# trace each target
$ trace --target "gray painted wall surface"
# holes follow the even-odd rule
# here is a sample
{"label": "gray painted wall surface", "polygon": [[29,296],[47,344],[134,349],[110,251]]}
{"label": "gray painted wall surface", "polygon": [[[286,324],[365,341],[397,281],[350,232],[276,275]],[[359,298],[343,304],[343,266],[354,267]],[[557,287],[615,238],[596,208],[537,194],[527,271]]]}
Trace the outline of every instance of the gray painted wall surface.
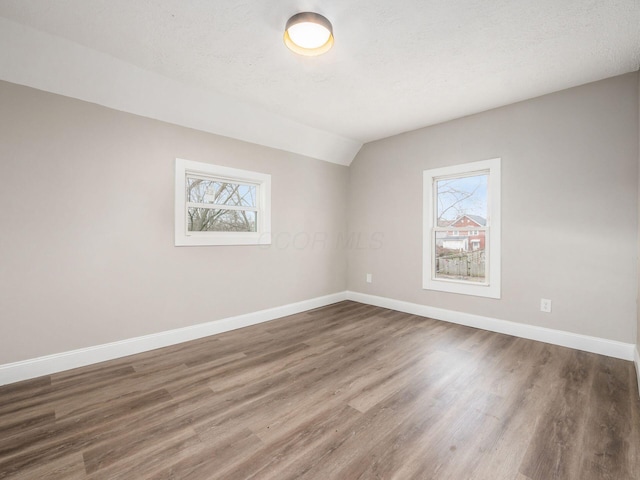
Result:
{"label": "gray painted wall surface", "polygon": [[[350,230],[366,238],[377,231],[385,237],[380,248],[354,248],[349,251],[349,290],[417,303],[631,343],[636,341],[638,202],[638,73],[631,73],[367,144],[350,167]],[[429,291],[421,289],[422,229],[422,170],[486,159],[502,157],[502,298],[498,300]],[[541,297],[553,300],[553,313],[545,314],[538,311]],[[373,284],[365,283],[365,273],[373,273]]]}
{"label": "gray painted wall surface", "polygon": [[[345,204],[349,168],[110,110],[102,107],[0,81],[0,299],[0,364],[96,345],[274,307],[346,290],[346,252],[335,240],[347,231]],[[247,246],[223,247],[174,247],[174,160],[178,157],[272,174],[272,225],[275,243],[271,247]],[[319,231],[312,246],[307,239]]]}
{"label": "gray painted wall surface", "polygon": [[[639,163],[638,74],[628,74],[365,145],[350,169],[304,157],[106,109],[102,107],[0,81],[0,364],[106,343],[268,308],[349,289],[428,305],[633,343],[636,337],[638,278],[637,265]],[[501,301],[421,290],[422,170],[495,157],[503,158],[503,292]],[[273,175],[273,245],[269,247],[173,247],[173,178],[175,157],[265,172]],[[539,313],[539,298],[553,299],[553,314]],[[365,283],[365,273],[374,273],[374,283]],[[349,215],[349,237],[345,238]]]}

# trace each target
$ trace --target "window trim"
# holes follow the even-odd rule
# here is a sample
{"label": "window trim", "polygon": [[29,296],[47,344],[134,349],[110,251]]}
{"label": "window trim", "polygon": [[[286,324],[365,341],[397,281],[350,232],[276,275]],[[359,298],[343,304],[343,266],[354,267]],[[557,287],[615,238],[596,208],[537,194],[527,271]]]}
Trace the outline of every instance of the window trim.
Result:
{"label": "window trim", "polygon": [[[501,295],[501,197],[501,158],[495,158],[487,160],[426,170],[423,171],[423,289],[499,299]],[[468,176],[485,171],[489,173],[487,193],[487,228],[474,228],[485,231],[485,243],[488,274],[487,284],[480,284],[473,282],[449,279],[436,279],[433,270],[435,263],[434,235],[436,231],[444,228],[435,226],[435,193],[434,182],[439,179],[458,176]]]}
{"label": "window trim", "polygon": [[[239,245],[271,245],[271,175],[262,173],[211,164],[176,158],[175,167],[175,246]],[[187,232],[187,212],[188,204],[186,196],[186,174],[237,183],[257,185],[257,232]],[[254,210],[252,207],[242,210]]]}

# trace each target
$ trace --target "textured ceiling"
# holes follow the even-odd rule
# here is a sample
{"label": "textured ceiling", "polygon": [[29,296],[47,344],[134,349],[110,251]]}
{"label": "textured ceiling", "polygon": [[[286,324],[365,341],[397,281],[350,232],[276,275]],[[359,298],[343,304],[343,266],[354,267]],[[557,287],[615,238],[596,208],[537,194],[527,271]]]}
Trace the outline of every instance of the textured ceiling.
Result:
{"label": "textured ceiling", "polygon": [[[60,37],[178,81],[247,103],[304,124],[361,142],[365,142],[638,69],[640,65],[640,2],[636,0],[301,0],[0,0],[0,15],[14,22]],[[290,15],[305,10],[314,10],[327,16],[334,25],[335,46],[328,54],[315,58],[299,57],[285,48],[282,41],[283,26]]]}

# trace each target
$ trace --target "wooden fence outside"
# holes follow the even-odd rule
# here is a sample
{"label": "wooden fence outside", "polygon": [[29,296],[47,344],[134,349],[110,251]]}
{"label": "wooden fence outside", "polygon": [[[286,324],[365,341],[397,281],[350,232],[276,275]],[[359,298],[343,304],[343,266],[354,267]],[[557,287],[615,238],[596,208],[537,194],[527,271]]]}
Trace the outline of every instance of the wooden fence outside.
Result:
{"label": "wooden fence outside", "polygon": [[436,257],[436,274],[443,275],[461,277],[485,277],[485,250],[477,250],[470,252],[463,252]]}

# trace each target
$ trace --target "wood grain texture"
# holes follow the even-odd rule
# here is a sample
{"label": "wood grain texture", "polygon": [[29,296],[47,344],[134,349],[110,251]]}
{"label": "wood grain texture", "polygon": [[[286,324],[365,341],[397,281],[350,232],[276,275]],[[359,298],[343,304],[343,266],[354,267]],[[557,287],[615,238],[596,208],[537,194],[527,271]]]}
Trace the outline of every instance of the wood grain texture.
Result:
{"label": "wood grain texture", "polygon": [[640,480],[640,405],[633,363],[351,302],[341,303],[219,335],[24,382],[0,387],[0,479],[256,479],[296,479],[581,480]]}

